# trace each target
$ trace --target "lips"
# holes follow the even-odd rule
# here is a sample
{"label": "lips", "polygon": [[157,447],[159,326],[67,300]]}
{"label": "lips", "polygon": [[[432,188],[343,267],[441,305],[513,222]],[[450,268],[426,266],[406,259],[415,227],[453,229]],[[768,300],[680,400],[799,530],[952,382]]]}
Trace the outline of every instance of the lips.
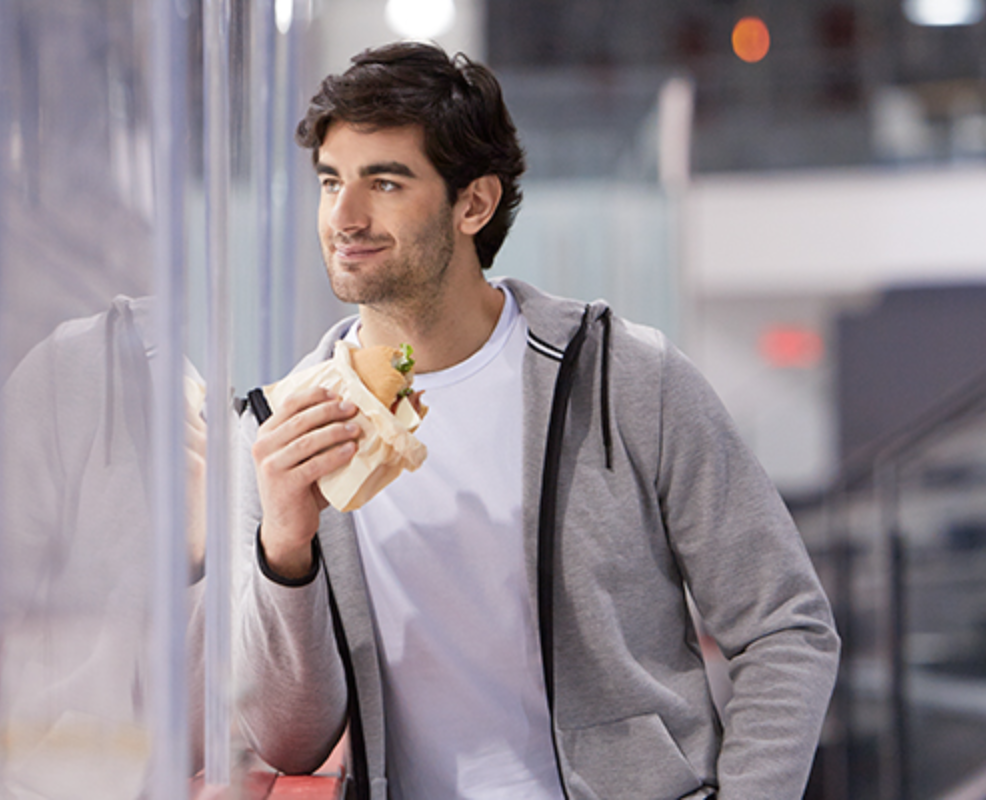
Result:
{"label": "lips", "polygon": [[337,257],[342,260],[357,260],[364,259],[380,252],[380,248],[346,247],[336,247],[335,250]]}
{"label": "lips", "polygon": [[365,259],[373,256],[381,252],[386,248],[386,244],[380,243],[355,242],[353,243],[338,243],[332,246],[337,257],[341,260],[346,260],[351,261]]}

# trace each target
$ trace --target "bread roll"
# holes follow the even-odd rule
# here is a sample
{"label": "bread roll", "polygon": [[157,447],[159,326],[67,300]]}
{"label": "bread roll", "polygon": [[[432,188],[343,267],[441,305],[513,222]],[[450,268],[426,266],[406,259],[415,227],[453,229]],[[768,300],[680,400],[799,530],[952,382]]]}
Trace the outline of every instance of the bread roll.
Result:
{"label": "bread roll", "polygon": [[382,345],[352,349],[350,353],[353,368],[373,395],[389,408],[394,404],[404,390],[410,387],[412,372],[403,373],[394,366],[404,357],[402,351],[398,348]]}

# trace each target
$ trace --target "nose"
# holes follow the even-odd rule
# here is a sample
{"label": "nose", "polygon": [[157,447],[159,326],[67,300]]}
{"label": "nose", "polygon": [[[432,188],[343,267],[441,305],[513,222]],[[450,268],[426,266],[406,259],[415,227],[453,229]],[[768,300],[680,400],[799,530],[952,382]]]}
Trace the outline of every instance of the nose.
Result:
{"label": "nose", "polygon": [[370,216],[368,207],[365,201],[365,196],[357,188],[347,186],[340,189],[331,199],[331,209],[329,215],[329,222],[332,228],[338,232],[349,233],[366,229],[370,223]]}

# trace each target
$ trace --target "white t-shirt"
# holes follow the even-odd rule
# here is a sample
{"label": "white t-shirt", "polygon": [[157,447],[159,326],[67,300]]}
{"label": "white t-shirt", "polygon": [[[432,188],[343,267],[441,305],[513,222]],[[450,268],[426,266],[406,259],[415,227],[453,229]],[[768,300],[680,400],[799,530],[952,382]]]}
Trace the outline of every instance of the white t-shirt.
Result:
{"label": "white t-shirt", "polygon": [[501,287],[507,297],[498,325],[483,348],[467,360],[444,371],[415,376],[415,389],[423,389],[429,413],[416,434],[428,447],[428,458],[418,471],[404,474],[355,514],[361,554],[374,613],[383,662],[390,793],[395,800],[493,799],[558,800],[561,796],[551,738],[534,609],[526,575],[522,529],[522,363],[528,328],[508,290]]}

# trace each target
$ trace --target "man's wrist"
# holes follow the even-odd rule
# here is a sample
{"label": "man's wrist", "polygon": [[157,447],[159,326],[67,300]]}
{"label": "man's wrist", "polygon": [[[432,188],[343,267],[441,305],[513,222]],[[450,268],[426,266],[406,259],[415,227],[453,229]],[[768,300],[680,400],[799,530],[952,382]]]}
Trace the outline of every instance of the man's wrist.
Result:
{"label": "man's wrist", "polygon": [[320,563],[320,549],[317,536],[313,536],[309,551],[297,559],[277,559],[273,565],[269,559],[263,544],[260,525],[258,526],[256,540],[256,544],[258,563],[262,573],[269,579],[279,584],[287,586],[302,586],[311,583],[318,574]]}

